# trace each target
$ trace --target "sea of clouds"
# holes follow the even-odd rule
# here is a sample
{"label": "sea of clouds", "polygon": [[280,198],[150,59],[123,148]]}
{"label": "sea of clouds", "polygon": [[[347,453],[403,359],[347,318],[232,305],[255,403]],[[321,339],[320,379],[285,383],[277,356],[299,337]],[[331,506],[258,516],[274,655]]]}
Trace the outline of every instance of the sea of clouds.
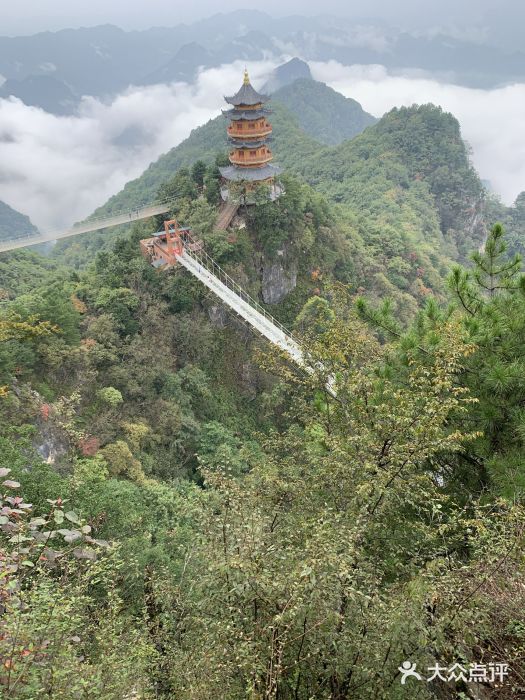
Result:
{"label": "sea of clouds", "polygon": [[[242,81],[244,65],[239,63],[203,71],[194,85],[182,83],[130,88],[107,103],[91,97],[84,97],[76,116],[56,116],[12,98],[0,100],[0,199],[22,213],[27,214],[40,229],[53,231],[82,219],[120,190],[131,179],[138,177],[150,163],[189,136],[192,129],[218,115],[225,105],[223,96],[232,92]],[[261,63],[251,66],[254,82],[265,80],[274,64]]]}
{"label": "sea of clouds", "polygon": [[[89,97],[83,98],[77,116],[57,117],[13,99],[0,100],[0,199],[27,215],[43,230],[53,230],[83,218],[121,189],[127,181],[136,177],[154,160],[187,137],[193,128],[218,115],[224,104],[222,95],[231,93],[240,85],[244,64],[239,62],[200,72],[194,85],[179,83],[146,87],[131,87],[108,103]],[[392,76],[383,66],[345,66],[332,62],[310,64],[314,76],[346,95],[358,100],[366,110],[379,117],[394,106],[432,102],[455,114],[461,123],[463,136],[472,147],[474,163],[480,174],[508,204],[525,188],[525,84],[520,84],[489,90],[474,90],[431,78],[415,72]],[[267,61],[249,65],[252,81],[256,87],[264,82],[276,64]]]}

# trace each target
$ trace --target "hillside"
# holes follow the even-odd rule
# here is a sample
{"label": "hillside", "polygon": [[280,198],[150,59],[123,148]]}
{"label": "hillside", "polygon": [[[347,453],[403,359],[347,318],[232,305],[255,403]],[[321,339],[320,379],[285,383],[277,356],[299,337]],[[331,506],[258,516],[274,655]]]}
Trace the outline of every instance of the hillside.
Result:
{"label": "hillside", "polygon": [[37,232],[37,230],[28,217],[18,212],[5,203],[0,200],[0,240],[24,236],[28,234]]}
{"label": "hillside", "polygon": [[[444,135],[440,147],[454,145],[452,122],[435,108],[413,109],[366,131],[385,140],[371,159],[377,176],[365,202],[370,214],[329,200],[292,176],[283,177],[285,192],[278,202],[246,209],[228,232],[214,230],[217,186],[215,166],[180,171],[162,187],[183,192],[173,213],[192,226],[215,259],[256,298],[273,301],[271,311],[290,327],[311,356],[313,375],[304,376],[240,323],[180,267],[159,273],[140,256],[138,240],[156,229],[154,221],[137,225],[94,256],[84,249],[85,269],[48,267],[20,252],[0,266],[0,471],[7,496],[0,496],[3,514],[0,542],[10,578],[0,582],[3,609],[0,654],[22,675],[2,677],[10,699],[33,700],[52,677],[52,694],[60,700],[89,693],[96,700],[120,700],[138,687],[144,698],[243,700],[247,695],[299,700],[325,696],[329,686],[334,698],[399,698],[399,661],[409,649],[420,669],[442,658],[492,658],[493,648],[505,648],[506,659],[523,675],[523,635],[519,622],[524,603],[522,550],[525,490],[523,454],[524,281],[513,285],[520,263],[502,265],[495,299],[482,293],[489,257],[481,257],[474,275],[455,269],[458,291],[428,303],[429,263],[447,265],[436,251],[442,234],[432,188],[434,169],[424,160],[433,143],[408,155],[401,143],[394,154],[381,159],[400,137],[395,125],[431,121]],[[365,291],[379,301],[395,300],[379,314],[354,297]],[[45,652],[34,658],[31,643],[45,630]],[[326,393],[327,371],[336,380],[337,398]],[[328,192],[323,162],[318,183]],[[197,188],[203,178],[209,186],[204,199]],[[501,239],[496,226],[489,247]],[[369,238],[368,217],[378,237]],[[265,669],[278,669],[268,682]]]}
{"label": "hillside", "polygon": [[[290,175],[298,176],[330,201],[331,215],[351,251],[352,265],[342,264],[325,271],[328,275],[352,284],[354,289],[363,289],[373,298],[392,297],[402,319],[408,320],[430,293],[444,295],[444,279],[452,262],[464,260],[470,250],[478,248],[485,235],[485,194],[479,179],[469,162],[468,155],[456,118],[431,105],[392,111],[359,135],[336,146],[325,146],[308,134],[299,121],[305,93],[326,95],[325,104],[344,114],[351,102],[314,81],[299,81],[286,90],[298,100],[289,102],[297,114],[274,100],[272,120],[275,136],[272,145],[276,159]],[[163,184],[172,181],[165,193],[176,194],[188,189],[175,175],[182,168],[191,166],[198,158],[210,163],[227,148],[224,119],[220,117],[193,131],[189,138],[151,165],[142,176],[126,185],[123,191],[111,199],[98,213],[120,209],[153,199]],[[108,244],[119,233],[104,232],[61,244],[55,252],[76,265],[85,264],[87,248],[93,253]],[[307,128],[315,134],[315,124],[306,121]]]}
{"label": "hillside", "polygon": [[[525,280],[519,259],[506,257],[504,230],[486,225],[497,213],[512,223],[511,249],[521,246],[525,217],[525,194],[508,210],[486,195],[472,166],[455,117],[432,105],[395,109],[351,139],[330,146],[315,138],[320,125],[305,109],[305,95],[323,95],[343,117],[333,122],[341,134],[353,105],[318,84],[292,86],[290,106],[274,102],[275,156],[285,167],[279,199],[240,207],[228,230],[216,229],[226,125],[222,116],[202,126],[108,202],[105,211],[154,198],[173,197],[172,217],[189,226],[219,267],[292,332],[309,366],[306,372],[245,325],[180,264],[160,271],[141,255],[140,241],[162,228],[162,217],[60,243],[51,259],[21,250],[0,257],[0,693],[13,700],[57,699],[136,700],[312,700],[403,700],[415,689],[420,700],[436,700],[430,683],[400,685],[400,659],[409,657],[420,671],[436,663],[478,670],[500,649],[514,676],[483,684],[487,700],[525,697],[524,610],[525,434]],[[450,682],[436,686],[440,700],[477,699],[482,684],[473,684],[475,695]],[[10,233],[30,222],[3,205]],[[477,251],[473,263],[461,267],[469,248]]]}
{"label": "hillside", "polygon": [[314,136],[324,144],[338,144],[355,136],[363,131],[367,127],[377,122],[376,118],[364,111],[360,104],[355,100],[345,97],[323,83],[305,78],[295,80],[292,84],[287,84],[274,92],[272,98],[289,109],[296,117],[302,129],[307,133]]}
{"label": "hillside", "polygon": [[430,220],[421,214],[420,207],[429,207],[437,216],[448,254],[452,259],[463,259],[471,249],[477,247],[482,240],[485,224],[483,218],[485,191],[479,177],[470,163],[467,148],[461,137],[460,126],[455,118],[438,107],[428,105],[419,107],[395,109],[358,137],[337,147],[324,149],[310,158],[302,159],[297,170],[309,183],[333,201],[342,203],[370,222],[389,228],[399,227],[398,233],[409,224],[405,214],[412,210],[414,225],[425,228],[431,225]]}
{"label": "hillside", "polygon": [[[338,140],[342,140],[345,132],[357,133],[365,128],[368,117],[356,101],[346,99],[320,82],[300,80],[278,92],[272,99],[272,122],[274,129],[272,147],[276,160],[285,168],[295,173],[304,158],[319,151],[326,136],[330,139],[325,143],[332,143],[333,136],[322,130],[318,133],[316,120],[303,118],[304,101],[315,94],[323,98],[325,111],[337,125]],[[179,168],[191,166],[198,158],[210,163],[217,153],[225,153],[228,147],[224,117],[220,116],[193,130],[187,139],[151,164],[141,176],[127,184],[121,192],[111,198],[107,204],[97,210],[96,214],[121,210],[129,206],[150,201],[155,195],[160,185],[170,179]],[[286,106],[279,98],[281,94]]]}

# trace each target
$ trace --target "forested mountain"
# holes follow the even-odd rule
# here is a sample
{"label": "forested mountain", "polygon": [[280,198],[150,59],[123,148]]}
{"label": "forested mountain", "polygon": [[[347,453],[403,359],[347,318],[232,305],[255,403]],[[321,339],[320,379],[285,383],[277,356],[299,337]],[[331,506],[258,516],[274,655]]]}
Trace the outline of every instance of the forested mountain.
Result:
{"label": "forested mountain", "polygon": [[[333,203],[333,213],[351,257],[352,279],[355,289],[364,288],[378,298],[388,294],[394,299],[401,315],[408,320],[419,304],[431,292],[444,294],[444,279],[452,261],[464,260],[470,250],[479,247],[485,234],[484,203],[486,192],[469,162],[467,149],[462,140],[457,119],[433,106],[394,110],[354,139],[343,141],[343,132],[362,130],[368,118],[357,103],[314,81],[300,80],[276,92],[272,101],[274,136],[272,147],[276,159],[288,173],[299,176]],[[96,213],[118,211],[153,199],[162,183],[168,181],[182,167],[188,167],[198,159],[211,163],[217,154],[227,150],[223,116],[193,131],[189,138],[151,165],[140,178],[131,182]],[[94,252],[112,237],[105,232],[79,240],[62,243],[56,251],[65,250],[71,263],[85,260],[84,247],[89,244]],[[310,119],[304,105],[315,99],[323,102],[318,119]],[[336,278],[349,282],[348,269],[340,260]],[[331,143],[337,135],[338,145],[327,147],[320,142],[324,135]],[[334,130],[327,129],[328,122],[337,125]],[[281,96],[287,101],[286,107],[278,100]],[[175,185],[169,192],[177,196]]]}
{"label": "forested mountain", "polygon": [[0,200],[0,240],[18,237],[37,232],[37,230],[28,217],[18,212],[5,203]]}
{"label": "forested mountain", "polygon": [[290,84],[286,83],[273,93],[273,99],[288,108],[296,117],[302,129],[325,144],[337,144],[345,140],[352,138],[377,121],[375,117],[365,112],[357,101],[343,96],[323,83],[309,79],[302,78],[294,81]]}
{"label": "forested mountain", "polygon": [[[505,250],[505,231],[490,220],[501,215],[512,230],[508,236],[512,249],[522,246],[523,196],[509,211],[487,196],[472,166],[455,117],[431,105],[394,110],[350,140],[322,143],[317,120],[302,112],[309,96],[322,93],[341,131],[354,107],[312,81],[300,81],[291,88],[297,102],[274,105],[275,156],[285,168],[281,198],[242,207],[226,232],[215,228],[220,200],[218,164],[224,162],[226,125],[222,117],[205,124],[107,203],[105,212],[157,198],[173,197],[172,217],[189,226],[218,264],[293,332],[313,370],[304,374],[239,322],[179,266],[159,273],[140,254],[139,241],[162,227],[162,216],[112,234],[88,235],[58,247],[52,260],[22,250],[0,258],[0,659],[0,691],[13,700],[93,698],[103,700],[247,700],[402,700],[509,699],[525,694],[523,555],[524,469],[525,280],[520,261]],[[432,667],[452,668],[459,662],[467,675],[427,683]],[[399,667],[408,658],[422,676],[401,685]],[[468,675],[485,667],[489,675],[474,684]]]}

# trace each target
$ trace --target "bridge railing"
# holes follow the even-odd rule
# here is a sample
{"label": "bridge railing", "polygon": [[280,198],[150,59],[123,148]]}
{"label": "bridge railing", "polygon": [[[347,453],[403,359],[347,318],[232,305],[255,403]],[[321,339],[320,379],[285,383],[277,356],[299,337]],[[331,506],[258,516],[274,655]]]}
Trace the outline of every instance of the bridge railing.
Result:
{"label": "bridge railing", "polygon": [[[266,318],[269,322],[283,332],[283,334],[299,345],[299,342],[287,328],[270,314],[266,310],[263,306],[252,297],[225,271],[218,264],[205,250],[190,250],[188,246],[184,246],[184,250],[186,254],[204,267],[209,272],[217,278],[244,301]],[[190,235],[188,238],[192,240]]]}
{"label": "bridge railing", "polygon": [[91,217],[80,222],[75,222],[71,227],[71,229],[100,221],[104,221],[123,216],[137,214],[147,209],[159,206],[167,206],[176,202],[176,196],[171,196],[166,198],[154,201],[148,204],[143,204],[117,212],[113,212]]}
{"label": "bridge railing", "polygon": [[[48,242],[53,240],[71,235],[75,235],[74,230],[86,227],[100,225],[101,228],[108,227],[114,219],[124,218],[129,217],[129,221],[139,220],[142,213],[150,209],[161,207],[163,209],[162,213],[169,210],[170,206],[176,202],[176,196],[170,196],[170,197],[155,201],[151,203],[112,213],[89,218],[80,222],[76,222],[70,227],[65,229],[23,233],[0,241],[0,250],[7,251],[9,243],[20,243],[20,241],[26,241],[32,245]],[[91,230],[98,230],[94,228]]]}

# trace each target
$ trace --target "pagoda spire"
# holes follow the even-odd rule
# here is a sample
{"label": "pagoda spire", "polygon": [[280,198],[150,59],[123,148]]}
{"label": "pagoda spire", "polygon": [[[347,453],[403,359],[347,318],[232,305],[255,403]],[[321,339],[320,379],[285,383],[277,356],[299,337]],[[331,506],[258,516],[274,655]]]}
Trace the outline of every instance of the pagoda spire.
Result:
{"label": "pagoda spire", "polygon": [[246,85],[250,85],[250,80],[247,68],[245,67],[244,73],[244,77],[243,84]]}

